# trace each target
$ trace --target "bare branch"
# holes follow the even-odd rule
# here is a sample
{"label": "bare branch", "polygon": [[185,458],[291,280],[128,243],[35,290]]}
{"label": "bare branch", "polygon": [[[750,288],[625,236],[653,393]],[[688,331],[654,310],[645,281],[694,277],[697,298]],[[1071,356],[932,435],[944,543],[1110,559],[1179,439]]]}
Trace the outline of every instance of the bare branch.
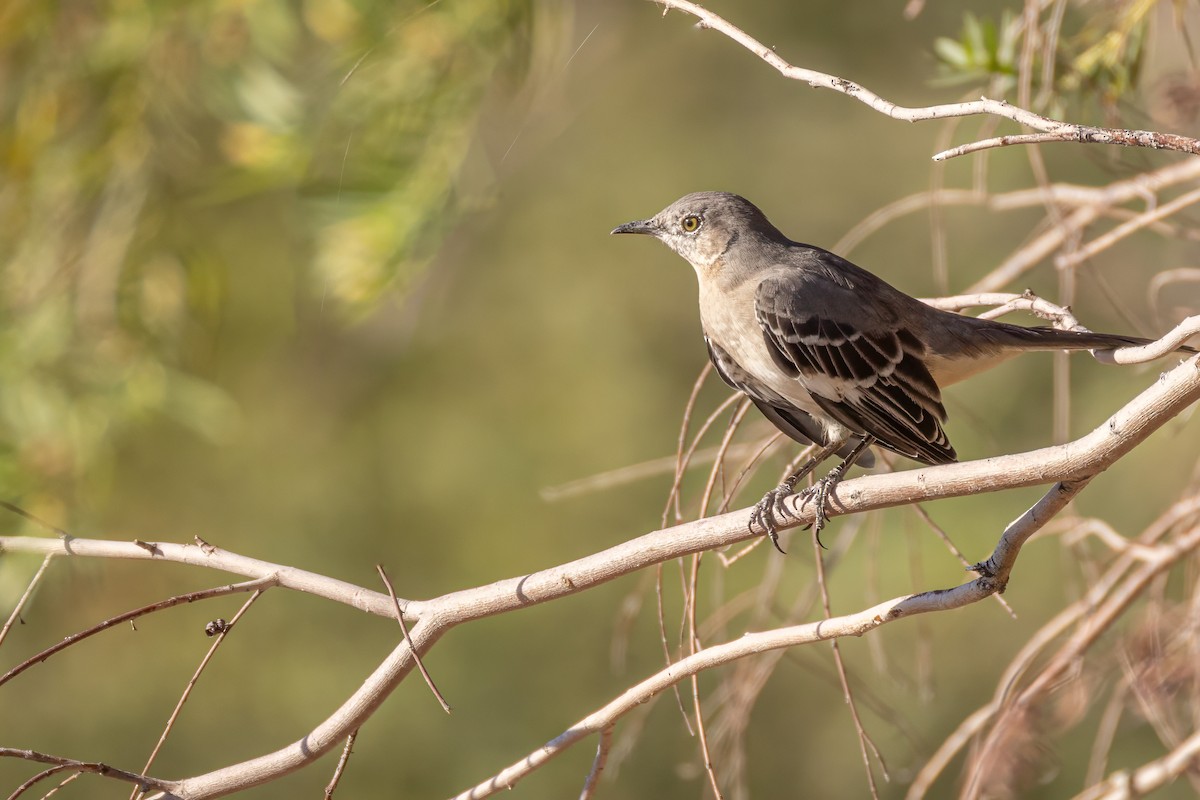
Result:
{"label": "bare branch", "polygon": [[[232,584],[189,593],[147,605],[108,619],[96,625],[68,637],[24,661],[0,676],[0,687],[36,664],[42,663],[51,656],[95,634],[119,624],[154,612],[181,605],[240,592],[257,591],[275,584],[274,580],[270,575],[256,580],[237,584]],[[36,542],[55,540],[31,539]]]}
{"label": "bare branch", "polygon": [[400,627],[405,641],[414,655],[416,665],[426,684],[437,700],[445,713],[451,713],[451,708],[443,695],[437,687],[419,655],[413,648],[411,637],[404,619],[404,615],[394,591],[393,584],[382,565],[377,564],[376,569],[385,585],[389,595],[395,606],[396,619]]}
{"label": "bare branch", "polygon": [[1115,773],[1102,783],[1091,787],[1076,796],[1076,800],[1131,800],[1141,797],[1173,781],[1189,769],[1195,769],[1200,757],[1200,732],[1196,732],[1182,742],[1168,754],[1131,772],[1121,771]]}
{"label": "bare branch", "polygon": [[1187,318],[1157,341],[1140,347],[1121,348],[1114,350],[1092,351],[1093,356],[1102,363],[1119,364],[1125,365],[1143,363],[1160,358],[1174,351],[1190,338],[1200,333],[1200,315]]}
{"label": "bare branch", "polygon": [[[1192,527],[1176,540],[1152,547],[1154,554],[1139,561],[1125,559],[1115,562],[1111,569],[1091,587],[1086,595],[1058,614],[1031,639],[998,682],[996,695],[991,702],[975,712],[949,737],[921,770],[905,796],[910,800],[924,797],[938,774],[945,768],[951,758],[1007,708],[1032,705],[1045,693],[1055,687],[1065,674],[1158,575],[1200,546],[1200,527]],[[1138,539],[1144,547],[1153,543],[1175,522],[1193,515],[1200,507],[1200,496],[1178,503]],[[1019,687],[1019,679],[1039,651],[1069,627],[1081,621],[1086,621],[1058,650],[1024,688]]]}
{"label": "bare branch", "polygon": [[[224,625],[183,690],[181,696],[169,717],[159,738],[141,771],[147,773],[156,759],[201,675],[229,633],[237,624],[251,606],[259,599],[270,584],[266,584],[254,589],[253,593],[245,602],[228,624]],[[138,790],[131,795],[131,800],[137,797]]]}
{"label": "bare branch", "polygon": [[[684,658],[634,686],[602,708],[581,720],[562,734],[478,786],[456,796],[454,800],[477,800],[513,786],[519,780],[582,739],[611,725],[623,715],[669,687],[702,671],[753,655],[815,642],[862,635],[888,623],[919,614],[965,606],[1003,590],[1003,581],[985,575],[953,588],[899,597],[856,613],[768,631],[747,633],[737,640],[708,647]],[[1009,529],[1028,538],[1048,517],[1028,512]],[[995,561],[1016,557],[1016,550],[998,548]],[[1011,563],[1005,562],[1004,573],[1011,569]]]}
{"label": "bare branch", "polygon": [[[34,777],[39,780],[65,770],[95,774],[136,785],[145,789],[157,789],[166,793],[163,797],[174,797],[171,793],[175,787],[175,782],[161,780],[119,769],[100,762],[88,762],[65,758],[31,750],[23,750],[15,748],[0,747],[0,757],[14,758],[53,765],[54,769],[45,771]],[[34,784],[28,780],[18,791],[22,792]]]}
{"label": "bare branch", "polygon": [[22,595],[18,600],[5,624],[0,629],[0,645],[4,641],[15,622],[20,618],[21,612],[41,580],[55,554],[49,553],[45,557],[42,563],[30,581]]}
{"label": "bare branch", "polygon": [[[72,556],[166,561],[216,569],[257,579],[272,577],[280,587],[300,591],[348,605],[357,609],[386,618],[394,618],[394,603],[385,593],[377,592],[343,581],[296,568],[239,555],[199,541],[195,544],[155,543],[148,548],[135,542],[77,538],[69,535],[56,538],[0,537],[0,552],[28,552]],[[421,604],[400,599],[406,613],[419,617]]]}
{"label": "bare branch", "polygon": [[597,751],[580,795],[580,800],[589,800],[594,794],[598,785],[600,777],[607,763],[612,744],[613,727],[609,726],[600,731],[598,739]]}
{"label": "bare branch", "polygon": [[[755,534],[746,529],[747,509],[653,532],[595,554],[550,569],[446,595],[421,603],[420,620],[410,633],[412,645],[401,643],[339,709],[302,739],[275,752],[178,782],[177,793],[193,800],[215,797],[262,783],[306,765],[338,745],[382,704],[413,667],[412,650],[423,653],[454,625],[573,594],[653,564],[745,540]],[[1166,373],[1098,428],[1071,443],[1030,452],[890,474],[872,475],[845,481],[831,494],[827,511],[836,516],[908,503],[1054,482],[1081,482],[1106,469],[1171,418],[1200,398],[1200,357],[1193,357]],[[983,577],[942,593],[908,596],[835,621],[750,635],[736,642],[710,647],[671,666],[622,697],[649,696],[726,658],[843,635],[856,635],[895,617],[973,602],[1002,586],[1023,540],[1021,527],[1044,522],[1044,510],[1065,493],[1056,491],[1011,527],[986,565],[997,577]],[[129,550],[72,540],[70,552],[63,541],[24,537],[0,537],[0,549],[5,551],[118,553],[125,556]],[[597,712],[554,742],[567,745],[607,725],[605,713]],[[795,517],[787,522],[793,526],[812,522],[812,510],[795,497],[789,500]],[[196,548],[158,544],[161,559],[176,551],[194,559]],[[523,763],[532,767],[560,749],[557,745]],[[621,709],[621,698],[606,707],[611,714]]]}
{"label": "bare branch", "polygon": [[1056,262],[1061,267],[1074,266],[1109,248],[1119,241],[1154,223],[1174,214],[1186,207],[1200,201],[1200,189],[1194,189],[1152,210],[1139,215],[1098,237],[1079,249],[1061,256]]}
{"label": "bare branch", "polygon": [[[1189,159],[1100,188],[1090,189],[1079,189],[1080,201],[1076,210],[1027,244],[966,290],[970,292],[982,292],[997,291],[1009,286],[1018,278],[1102,216],[1105,210],[1113,206],[1139,199],[1154,200],[1155,192],[1200,178],[1200,159]],[[1081,202],[1087,192],[1094,193],[1091,202]]]}
{"label": "bare branch", "polygon": [[[897,598],[857,614],[761,633],[748,634],[733,642],[712,646],[685,658],[639,684],[542,747],[483,783],[457,796],[455,800],[476,800],[513,785],[520,779],[581,739],[612,723],[624,713],[680,680],[727,661],[770,650],[849,635],[859,636],[873,628],[906,616],[973,603],[1004,589],[1023,543],[1064,507],[1088,483],[1095,472],[1080,472],[1075,481],[1059,483],[1037,503],[1007,528],[991,556],[979,566],[981,577],[952,589]],[[1200,358],[1194,358],[1180,368],[1195,370],[1200,364]],[[1089,436],[1095,436],[1099,431],[1120,429],[1118,425],[1102,427]],[[851,500],[859,498],[857,492],[847,492]],[[1039,453],[1047,453],[1056,448],[1047,448]],[[1005,456],[990,461],[1004,461]],[[1119,416],[1130,410],[1128,405]]]}
{"label": "bare branch", "polygon": [[354,730],[347,736],[344,748],[329,782],[326,787],[324,793],[325,800],[332,800],[334,794],[344,772],[353,751],[353,746],[357,737],[358,731]]}
{"label": "bare branch", "polygon": [[1200,140],[1176,134],[1098,127],[1068,123],[1043,116],[1000,100],[982,98],[977,101],[917,107],[900,106],[849,80],[793,65],[782,58],[772,49],[715,13],[686,0],[651,0],[667,9],[676,9],[695,16],[701,27],[716,30],[756,55],[787,78],[804,82],[815,88],[822,88],[845,94],[894,119],[911,122],[979,115],[990,115],[1010,120],[1043,133],[1003,136],[945,150],[933,156],[934,161],[941,161],[970,152],[1007,145],[1054,141],[1104,144],[1172,150],[1200,155]]}

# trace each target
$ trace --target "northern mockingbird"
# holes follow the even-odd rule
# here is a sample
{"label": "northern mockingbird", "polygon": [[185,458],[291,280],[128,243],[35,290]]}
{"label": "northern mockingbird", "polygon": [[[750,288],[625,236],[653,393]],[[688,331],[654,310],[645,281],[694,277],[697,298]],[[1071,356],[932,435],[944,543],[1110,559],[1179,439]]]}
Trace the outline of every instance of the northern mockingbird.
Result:
{"label": "northern mockingbird", "polygon": [[709,357],[725,383],[745,394],[780,431],[802,444],[816,443],[826,449],[757,503],[749,524],[763,527],[779,549],[776,515],[789,515],[781,500],[792,493],[796,482],[821,460],[836,452],[844,461],[805,493],[816,503],[816,535],[826,523],[825,504],[830,490],[856,460],[868,467],[873,459],[867,448],[873,443],[926,464],[944,464],[958,460],[942,426],[946,418],[940,388],[994,366],[1022,352],[1032,350],[1110,349],[1146,344],[1150,340],[1127,336],[1020,326],[946,312],[924,304],[833,252],[787,239],[751,202],[731,193],[703,192],[687,195],[649,219],[619,225],[612,234],[649,234],[660,240],[690,263],[698,277],[700,315]]}

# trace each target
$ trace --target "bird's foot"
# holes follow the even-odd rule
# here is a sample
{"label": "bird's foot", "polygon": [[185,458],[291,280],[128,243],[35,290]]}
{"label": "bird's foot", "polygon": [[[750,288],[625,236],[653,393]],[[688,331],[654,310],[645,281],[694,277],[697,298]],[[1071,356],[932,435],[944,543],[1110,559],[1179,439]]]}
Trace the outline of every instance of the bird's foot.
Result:
{"label": "bird's foot", "polygon": [[756,504],[752,512],[748,526],[752,532],[756,525],[764,529],[770,538],[773,545],[780,553],[786,554],[779,542],[778,523],[785,518],[795,518],[783,501],[794,493],[794,487],[797,479],[794,475],[774,489],[766,493],[762,499]]}
{"label": "bird's foot", "polygon": [[814,519],[812,525],[813,533],[818,544],[824,549],[825,547],[821,541],[820,534],[828,523],[829,518],[826,510],[830,493],[841,479],[841,474],[835,470],[819,480],[802,492],[800,504],[802,507],[811,501],[814,505]]}

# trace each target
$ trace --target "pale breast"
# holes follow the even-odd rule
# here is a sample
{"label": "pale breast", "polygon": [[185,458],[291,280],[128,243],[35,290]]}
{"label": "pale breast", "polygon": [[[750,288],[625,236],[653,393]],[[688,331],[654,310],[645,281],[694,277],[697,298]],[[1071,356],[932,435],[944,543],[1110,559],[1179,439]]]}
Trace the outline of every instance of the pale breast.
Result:
{"label": "pale breast", "polygon": [[796,406],[819,419],[824,419],[827,415],[815,403],[800,381],[784,374],[771,358],[755,314],[754,300],[756,285],[750,280],[730,291],[715,291],[702,282],[700,293],[700,309],[703,328],[709,339],[729,354],[743,370]]}

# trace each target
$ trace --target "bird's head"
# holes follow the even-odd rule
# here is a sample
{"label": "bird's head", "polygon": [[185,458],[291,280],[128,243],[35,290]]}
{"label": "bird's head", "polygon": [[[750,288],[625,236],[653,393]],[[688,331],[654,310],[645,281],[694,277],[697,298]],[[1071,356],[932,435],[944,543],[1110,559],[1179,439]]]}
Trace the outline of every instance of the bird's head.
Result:
{"label": "bird's head", "polygon": [[782,236],[756,206],[740,196],[724,192],[698,192],[681,198],[650,218],[626,223],[612,229],[611,234],[648,234],[656,237],[690,263],[702,277],[712,271],[728,264],[738,248],[766,238],[783,240]]}

